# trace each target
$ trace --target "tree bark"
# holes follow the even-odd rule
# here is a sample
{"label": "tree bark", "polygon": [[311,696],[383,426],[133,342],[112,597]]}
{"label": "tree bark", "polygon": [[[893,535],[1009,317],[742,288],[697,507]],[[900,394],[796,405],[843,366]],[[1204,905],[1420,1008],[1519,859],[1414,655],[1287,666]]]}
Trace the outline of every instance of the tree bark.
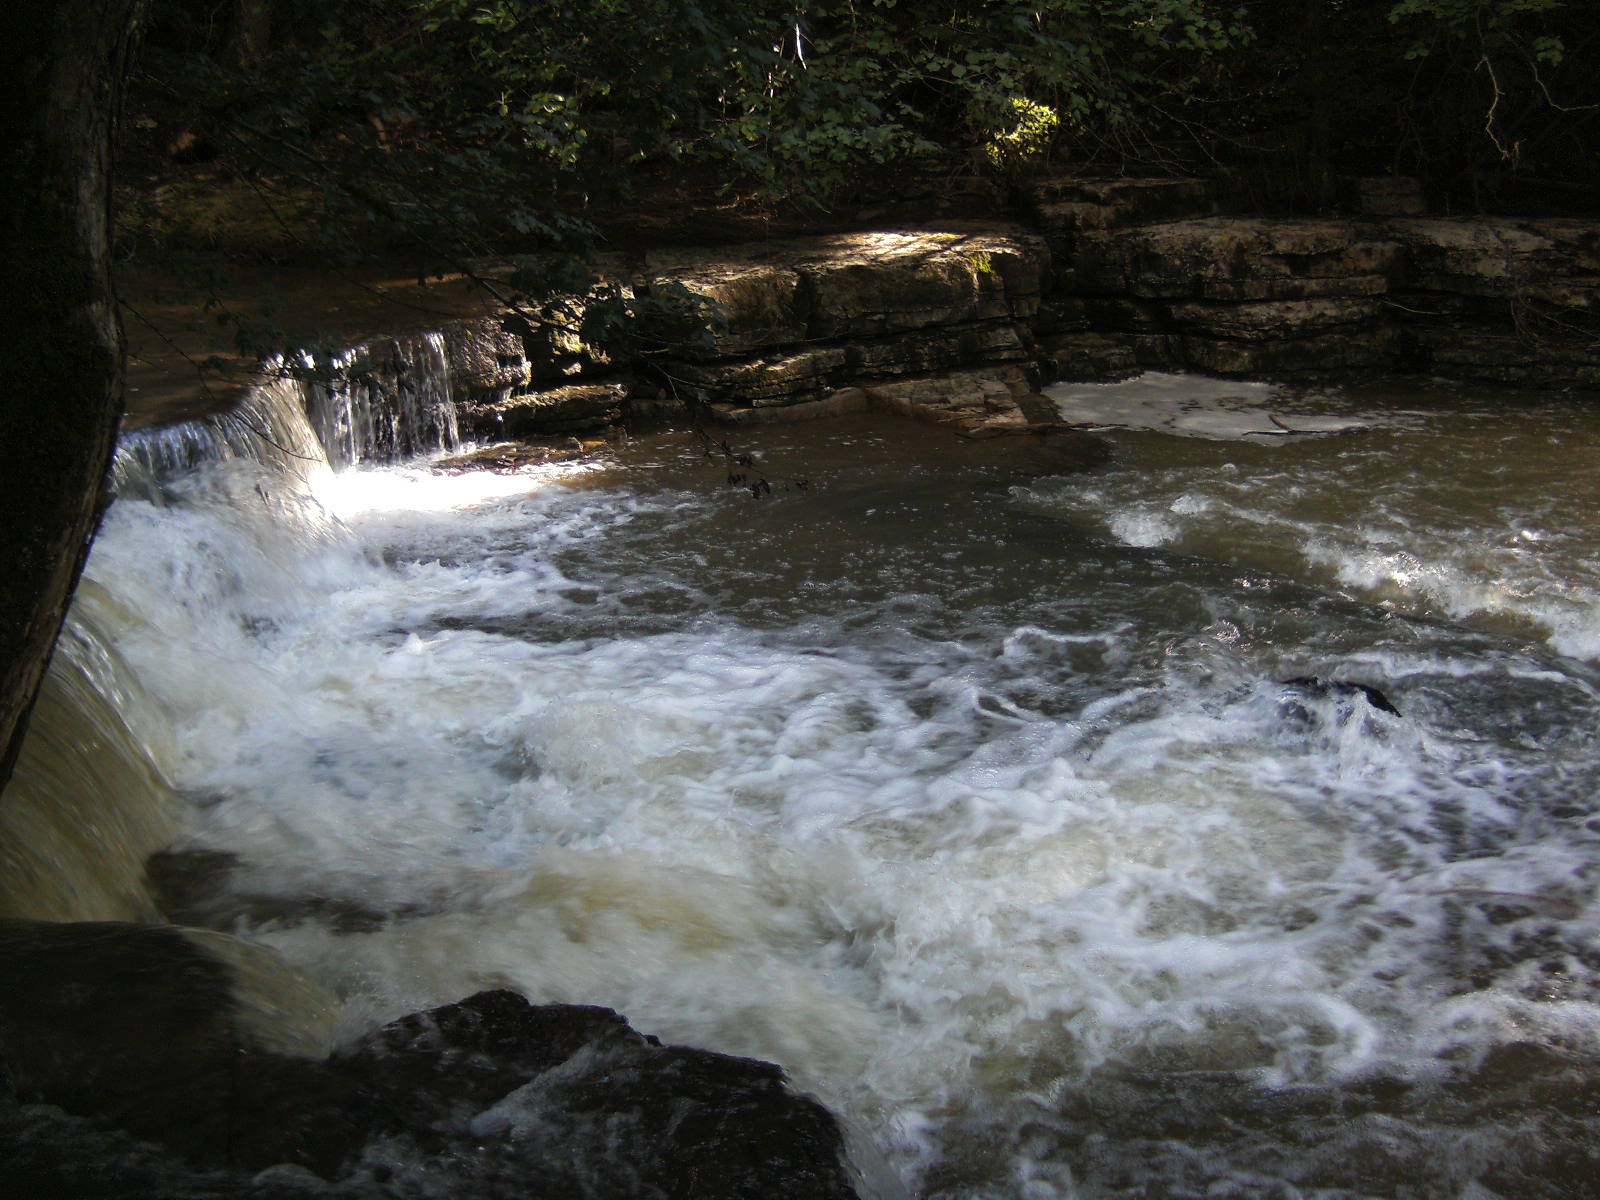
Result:
{"label": "tree bark", "polygon": [[109,181],[112,137],[124,66],[142,0],[27,0],[0,5],[0,249],[0,292],[6,304],[0,323],[0,573],[0,787],[9,779],[32,706],[106,498],[106,477],[123,403],[123,343],[109,272]]}

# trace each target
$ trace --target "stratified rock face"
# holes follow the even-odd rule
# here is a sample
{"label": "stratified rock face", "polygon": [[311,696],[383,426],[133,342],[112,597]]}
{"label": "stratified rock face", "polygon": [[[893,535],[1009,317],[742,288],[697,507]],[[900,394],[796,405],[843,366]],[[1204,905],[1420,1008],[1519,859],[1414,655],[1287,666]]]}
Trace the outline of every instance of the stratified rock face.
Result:
{"label": "stratified rock face", "polygon": [[1079,232],[1070,239],[1070,264],[1057,276],[1057,287],[1088,304],[1090,332],[1123,340],[1141,365],[1255,375],[1334,375],[1356,371],[1423,371],[1450,377],[1536,386],[1600,386],[1600,227],[1572,220],[1440,219],[1257,219],[1204,217],[1156,224]]}
{"label": "stratified rock face", "polygon": [[876,338],[920,329],[993,321],[1027,322],[1038,310],[1046,252],[1041,240],[1015,228],[991,227],[978,229],[844,234],[707,250],[679,251],[652,260],[649,288],[676,282],[720,305],[728,328],[717,339],[715,357],[731,359],[802,342]]}
{"label": "stratified rock face", "polygon": [[544,390],[513,394],[486,404],[468,404],[463,411],[473,428],[497,437],[514,438],[587,432],[615,424],[621,420],[623,404],[627,397],[627,385],[617,382],[575,384]]}
{"label": "stratified rock face", "polygon": [[711,252],[688,252],[662,261],[649,286],[673,282],[707,297],[723,325],[710,350],[664,367],[687,401],[739,408],[807,404],[844,388],[882,380],[931,376],[958,369],[1025,363],[1031,358],[1025,330],[1038,311],[1046,257],[1042,242],[1016,230],[849,234]]}
{"label": "stratified rock face", "polygon": [[108,923],[5,922],[0,928],[0,1149],[9,1196],[50,1197],[300,1195],[336,1182],[361,1194],[384,1195],[398,1174],[401,1194],[437,1194],[467,1200],[539,1195],[552,1198],[789,1196],[831,1200],[854,1198],[838,1123],[822,1106],[789,1090],[778,1066],[660,1043],[633,1030],[610,1009],[533,1005],[512,992],[491,992],[393,1023],[327,1060],[291,1057],[265,1049],[241,1021],[229,966],[176,928]]}
{"label": "stratified rock face", "polygon": [[1072,259],[1077,289],[1086,292],[1161,300],[1250,301],[1374,295],[1385,291],[1399,248],[1347,221],[1202,218],[1080,235]]}
{"label": "stratified rock face", "polygon": [[[527,384],[551,374],[537,363],[518,374],[504,348],[475,356],[467,425],[494,436],[584,432],[625,419],[672,420],[695,407],[734,422],[777,408],[814,416],[838,410],[845,395],[938,419],[964,433],[1035,429],[1039,421],[995,409],[997,389],[1022,397],[1045,378],[1116,379],[1149,368],[1288,378],[1422,371],[1450,377],[1548,387],[1600,386],[1600,226],[1569,220],[1429,219],[1415,216],[1419,194],[1407,181],[1353,180],[1362,217],[1289,219],[1218,216],[1207,184],[1178,180],[1056,180],[1035,184],[1028,201],[1040,233],[1005,227],[855,234],[663,254],[633,286],[640,296],[679,287],[699,296],[718,329],[709,341],[667,349],[651,363],[658,380],[621,386],[578,352],[558,368],[581,376],[552,389]],[[951,387],[973,387],[961,404],[950,400]]]}
{"label": "stratified rock face", "polygon": [[1209,184],[1194,178],[1116,179],[1082,179],[1069,177],[1038,181],[1028,189],[1027,202],[1033,220],[1041,229],[1057,235],[1070,235],[1089,230],[1103,230],[1208,215],[1217,207]]}
{"label": "stratified rock face", "polygon": [[[561,438],[707,418],[739,422],[811,418],[872,403],[936,418],[962,432],[1036,431],[1042,421],[995,409],[996,384],[1020,398],[1050,379],[1115,380],[1150,368],[1281,379],[1410,373],[1547,388],[1600,388],[1600,223],[1560,219],[1426,218],[1415,180],[1348,180],[1349,217],[1276,218],[1222,215],[1209,183],[1180,179],[1051,179],[1032,184],[1022,206],[1034,227],[989,223],[834,235],[658,253],[611,274],[598,291],[632,301],[696,299],[709,330],[662,335],[632,362],[614,361],[582,339],[592,297],[558,297],[536,321],[525,313],[451,323],[430,336],[368,343],[357,356],[375,372],[361,404],[324,414],[322,424],[377,458],[475,440]],[[977,381],[969,403],[956,404],[945,393],[960,380]],[[376,393],[386,388],[403,404],[380,409]],[[459,426],[444,420],[438,397],[445,394]]]}
{"label": "stratified rock face", "polygon": [[773,347],[800,344],[810,336],[806,321],[808,305],[800,272],[786,265],[737,260],[698,267],[685,260],[673,273],[653,272],[644,287],[657,289],[678,282],[705,298],[710,314],[718,320],[712,357],[729,358],[757,355]]}
{"label": "stratified rock face", "polygon": [[794,404],[840,388],[876,380],[932,375],[975,364],[1003,365],[1027,362],[1030,354],[1015,326],[968,323],[960,326],[920,330],[894,338],[819,346],[790,354],[721,363],[688,363],[677,367],[678,378],[701,404],[730,403],[757,407]]}
{"label": "stratified rock face", "polygon": [[530,380],[530,368],[522,339],[491,321],[458,321],[443,327],[445,353],[453,383],[468,395],[497,394],[528,386]]}
{"label": "stratified rock face", "polygon": [[[576,343],[562,347],[559,360],[518,360],[512,334],[462,327],[446,334],[453,375],[462,398],[464,432],[495,438],[561,435],[592,431],[623,420],[670,420],[684,415],[692,405],[734,411],[797,406],[804,412],[840,390],[881,381],[1028,364],[1036,357],[1028,328],[1037,316],[1049,257],[1042,240],[1009,227],[848,234],[654,255],[630,291],[644,298],[685,290],[698,298],[714,333],[706,341],[661,347],[652,359],[653,383],[620,376],[614,368]],[[565,376],[557,387],[539,382]]]}

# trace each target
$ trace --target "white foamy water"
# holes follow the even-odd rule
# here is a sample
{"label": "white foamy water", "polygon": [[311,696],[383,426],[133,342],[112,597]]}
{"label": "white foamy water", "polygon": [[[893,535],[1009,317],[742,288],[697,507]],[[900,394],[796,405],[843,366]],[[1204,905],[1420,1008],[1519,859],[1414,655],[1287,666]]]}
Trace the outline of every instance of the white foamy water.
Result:
{"label": "white foamy water", "polygon": [[1337,433],[1396,423],[1396,414],[1367,412],[1359,416],[1331,411],[1328,393],[1311,393],[1310,402],[1271,384],[1148,371],[1132,379],[1109,384],[1059,383],[1045,389],[1065,421],[1100,429],[1158,430],[1181,436],[1228,441]]}
{"label": "white foamy water", "polygon": [[[1319,494],[1351,492],[1334,438],[1296,465],[1293,446],[1159,440],[1151,464],[1135,439],[1106,473],[1065,477],[1008,449],[944,442],[936,431],[866,420],[751,435],[772,479],[807,479],[757,502],[687,437],[646,441],[609,466],[511,476],[432,476],[419,467],[348,472],[295,499],[247,465],[224,465],[169,487],[165,505],[127,497],[114,507],[88,570],[116,605],[103,622],[178,734],[171,772],[190,800],[179,847],[237,856],[202,905],[216,922],[252,932],[345,999],[347,1028],[499,985],[542,1000],[607,1004],[662,1038],[773,1060],[867,1131],[915,1195],[984,1196],[1221,1195],[1465,1194],[1479,1179],[1549,1175],[1509,1133],[1463,1158],[1453,1118],[1394,1099],[1476,1082],[1507,1046],[1600,1062],[1600,825],[1591,820],[1600,693],[1589,667],[1502,633],[1422,620],[1331,591],[1312,547],[1367,545],[1387,526],[1318,519]],[[1466,562],[1484,538],[1412,510],[1415,548]],[[1508,498],[1517,526],[1564,538],[1562,500]],[[1445,416],[1360,421],[1396,439]],[[1528,1122],[1554,1122],[1564,1096],[1526,1101]],[[1244,541],[1268,545],[1269,561],[1205,551]],[[1583,594],[1588,579],[1555,559],[1540,566]],[[1339,681],[1381,689],[1398,715]]]}
{"label": "white foamy water", "polygon": [[[1577,401],[1540,403],[1526,397],[1487,407],[1481,398],[1462,400],[1442,385],[1419,397],[1308,392],[1171,375],[1146,375],[1119,385],[1064,385],[1051,391],[1066,419],[1137,432],[1114,435],[1125,448],[1126,468],[1099,477],[1045,483],[1032,491],[1032,501],[1108,532],[1128,546],[1163,547],[1331,583],[1416,615],[1444,617],[1537,636],[1560,653],[1591,660],[1600,659],[1600,561],[1593,516],[1600,493],[1600,462],[1593,451],[1598,424],[1591,407]],[[1232,439],[1231,450],[1177,443],[1174,439]]]}

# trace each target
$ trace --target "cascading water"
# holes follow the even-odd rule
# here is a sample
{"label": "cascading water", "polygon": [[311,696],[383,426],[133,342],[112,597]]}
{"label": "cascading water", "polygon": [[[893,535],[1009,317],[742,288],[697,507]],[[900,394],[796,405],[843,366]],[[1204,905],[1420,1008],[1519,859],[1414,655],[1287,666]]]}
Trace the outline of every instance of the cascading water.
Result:
{"label": "cascading water", "polygon": [[115,601],[91,582],[80,589],[72,619],[57,646],[51,668],[42,687],[16,773],[0,811],[0,919],[147,921],[160,916],[144,884],[146,859],[175,837],[177,800],[158,763],[167,758],[169,729],[154,721],[135,731],[129,720],[154,714],[155,708],[117,657],[101,625]]}
{"label": "cascading water", "polygon": [[775,489],[755,501],[684,435],[646,439],[602,461],[509,475],[430,473],[426,463],[285,476],[269,454],[212,461],[120,498],[92,555],[85,603],[148,698],[122,697],[128,728],[172,731],[159,768],[175,785],[167,911],[264,941],[343,999],[347,1029],[497,985],[543,1000],[605,1004],[662,1038],[773,1060],[867,1131],[912,1192],[933,1196],[1581,1196],[1600,1142],[1591,1078],[1600,1060],[1600,824],[1594,515],[1545,487],[1557,452],[1600,444],[1600,420],[1577,408],[1426,396],[1292,395],[1149,378],[1122,391],[1064,391],[1057,402],[1089,420],[1143,405],[1161,428],[1112,433],[1120,459],[1096,475],[1056,475],[1045,444],[960,442],[919,426],[866,418],[741,435]]}
{"label": "cascading water", "polygon": [[315,380],[304,385],[305,409],[330,462],[340,468],[366,461],[389,461],[413,454],[456,448],[460,441],[444,339],[437,331],[388,340],[336,358],[323,380],[315,381],[316,362],[306,362]]}

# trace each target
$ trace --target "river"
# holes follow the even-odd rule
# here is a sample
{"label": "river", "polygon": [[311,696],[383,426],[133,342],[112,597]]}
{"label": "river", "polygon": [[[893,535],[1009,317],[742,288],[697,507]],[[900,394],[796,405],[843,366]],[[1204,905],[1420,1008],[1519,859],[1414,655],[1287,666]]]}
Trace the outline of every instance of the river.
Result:
{"label": "river", "polygon": [[227,453],[157,479],[133,469],[96,545],[73,627],[87,657],[113,655],[123,720],[181,799],[165,871],[168,911],[265,942],[339,997],[338,1033],[497,985],[540,1001],[606,1004],[660,1038],[772,1060],[850,1120],[909,1194],[934,1197],[1542,1197],[1586,1195],[1600,1148],[1600,816],[1599,412],[1575,403],[1420,385],[1306,391],[1152,374],[1124,384],[1058,386],[1052,394],[1067,419],[1102,425],[1114,458],[1094,472],[1064,472],[1044,439],[971,442],[885,416],[728,432],[726,448],[689,432],[644,436],[587,460],[506,473],[434,471],[433,457],[326,471],[279,434],[297,469]]}

